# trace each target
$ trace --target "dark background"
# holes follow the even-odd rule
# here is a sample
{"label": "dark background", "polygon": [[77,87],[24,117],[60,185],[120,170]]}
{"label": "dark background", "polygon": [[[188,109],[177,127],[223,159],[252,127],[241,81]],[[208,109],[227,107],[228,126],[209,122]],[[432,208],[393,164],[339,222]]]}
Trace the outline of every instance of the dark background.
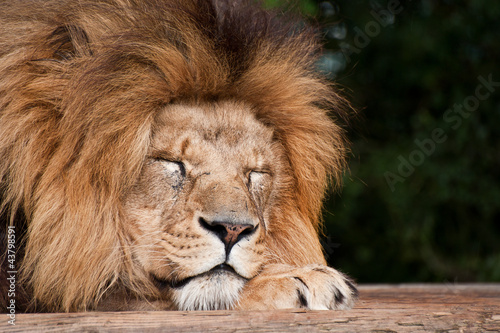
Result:
{"label": "dark background", "polygon": [[[349,132],[351,143],[350,170],[344,175],[342,193],[329,195],[324,215],[326,227],[323,241],[329,264],[351,275],[359,282],[445,282],[500,281],[500,69],[500,4],[499,0],[469,1],[443,1],[349,0],[327,1],[303,0],[284,4],[306,15],[310,21],[321,25],[326,46],[319,67],[342,87],[361,115]],[[268,6],[283,6],[284,1],[266,0]]]}

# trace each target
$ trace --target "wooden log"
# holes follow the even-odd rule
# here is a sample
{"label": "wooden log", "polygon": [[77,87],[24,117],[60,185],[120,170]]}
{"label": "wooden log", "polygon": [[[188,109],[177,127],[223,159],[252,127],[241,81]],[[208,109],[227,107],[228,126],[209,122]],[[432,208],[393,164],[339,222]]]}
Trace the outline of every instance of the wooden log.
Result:
{"label": "wooden log", "polygon": [[423,284],[419,285],[360,285],[360,299],[353,310],[345,311],[314,311],[296,310],[260,311],[218,311],[182,312],[178,311],[138,312],[98,312],[74,313],[16,314],[15,326],[9,324],[5,315],[0,324],[0,331],[17,332],[36,332],[40,331],[61,332],[81,331],[102,332],[275,332],[459,332],[500,332],[500,284]]}

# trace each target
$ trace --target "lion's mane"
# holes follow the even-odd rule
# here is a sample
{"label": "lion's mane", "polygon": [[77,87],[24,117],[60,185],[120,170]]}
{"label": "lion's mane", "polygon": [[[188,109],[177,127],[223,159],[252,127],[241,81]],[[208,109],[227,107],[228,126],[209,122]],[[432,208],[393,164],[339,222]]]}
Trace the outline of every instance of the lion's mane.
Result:
{"label": "lion's mane", "polygon": [[[179,101],[239,100],[252,105],[258,120],[274,129],[275,137],[285,147],[295,182],[295,191],[289,194],[281,210],[282,225],[273,235],[276,256],[286,263],[302,265],[313,252],[317,256],[321,249],[315,235],[319,226],[320,212],[328,176],[338,177],[344,165],[345,146],[341,128],[328,117],[344,118],[346,103],[316,72],[315,61],[320,51],[315,32],[301,23],[263,11],[247,1],[171,0],[167,1],[139,0],[64,1],[19,0],[0,2],[0,171],[3,226],[18,221],[17,245],[25,252],[18,252],[17,262],[22,285],[41,310],[72,311],[93,308],[108,288],[121,284],[131,291],[140,293],[148,278],[136,272],[122,224],[121,198],[137,179],[148,150],[154,117],[162,106]],[[284,225],[286,221],[300,219],[308,223]]]}

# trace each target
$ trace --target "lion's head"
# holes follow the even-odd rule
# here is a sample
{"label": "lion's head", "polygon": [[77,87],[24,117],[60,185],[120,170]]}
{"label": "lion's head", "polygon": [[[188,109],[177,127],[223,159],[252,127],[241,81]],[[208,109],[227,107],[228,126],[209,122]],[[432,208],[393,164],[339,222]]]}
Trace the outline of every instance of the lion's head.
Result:
{"label": "lion's head", "polygon": [[2,204],[12,224],[16,215],[26,217],[16,226],[26,229],[23,259],[19,258],[22,284],[38,309],[71,311],[97,307],[107,309],[130,308],[213,309],[232,308],[245,284],[270,263],[301,265],[324,262],[317,234],[321,203],[329,174],[336,176],[342,171],[345,150],[341,129],[327,116],[343,117],[345,102],[316,74],[314,64],[318,49],[312,30],[269,14],[244,1],[173,0],[165,1],[53,1],[15,1],[0,3],[0,169]]}

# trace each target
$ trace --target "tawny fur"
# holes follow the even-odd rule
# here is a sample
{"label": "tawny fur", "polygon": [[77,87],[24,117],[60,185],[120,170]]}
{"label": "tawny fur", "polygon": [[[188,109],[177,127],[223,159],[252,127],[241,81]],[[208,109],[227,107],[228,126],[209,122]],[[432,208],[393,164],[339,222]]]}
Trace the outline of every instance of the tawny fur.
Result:
{"label": "tawny fur", "polygon": [[[139,0],[66,1],[13,0],[0,2],[0,152],[1,208],[5,211],[6,223],[14,223],[14,217],[24,216],[19,228],[26,226],[24,254],[18,261],[23,286],[38,309],[54,311],[75,311],[95,308],[108,289],[121,288],[134,295],[155,294],[155,287],[133,260],[130,248],[130,236],[125,233],[122,198],[137,181],[150,148],[152,131],[159,110],[173,103],[205,103],[234,100],[250,106],[256,119],[273,130],[274,136],[284,147],[294,185],[281,203],[270,246],[274,262],[298,266],[325,263],[317,236],[322,202],[329,176],[338,179],[344,167],[345,147],[342,130],[332,119],[344,118],[347,104],[315,70],[315,62],[320,50],[313,31],[285,18],[279,18],[244,1],[171,0],[167,1]],[[295,224],[286,221],[306,221]]]}

